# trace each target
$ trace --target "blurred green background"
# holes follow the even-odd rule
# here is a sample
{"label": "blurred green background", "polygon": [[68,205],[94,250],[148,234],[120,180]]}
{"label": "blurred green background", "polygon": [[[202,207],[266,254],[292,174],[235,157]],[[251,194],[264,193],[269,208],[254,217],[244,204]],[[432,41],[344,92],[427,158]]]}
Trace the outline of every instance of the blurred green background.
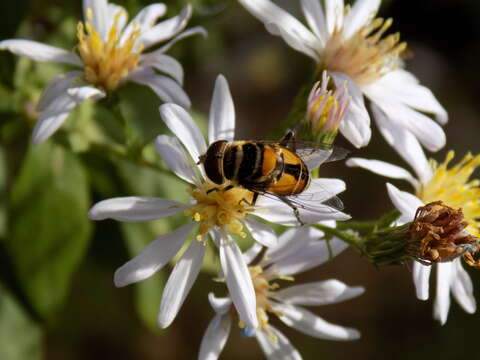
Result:
{"label": "blurred green background", "polygon": [[[110,158],[98,156],[74,134],[79,130],[94,138],[113,133],[122,142],[122,131],[102,106],[88,103],[76,110],[66,125],[73,133],[59,132],[53,141],[32,151],[28,150],[28,141],[34,119],[34,104],[48,80],[63,71],[63,67],[23,60],[4,52],[0,56],[0,185],[0,278],[0,360],[63,359],[191,359],[196,357],[202,336],[213,314],[206,297],[208,291],[221,287],[212,283],[212,274],[202,273],[174,323],[165,331],[157,329],[155,323],[165,274],[159,274],[141,284],[118,289],[113,286],[113,272],[152,239],[176,224],[159,221],[136,225],[124,225],[111,221],[92,223],[86,219],[86,212],[93,202],[114,196],[141,195],[161,196],[168,192],[180,200],[186,196],[185,187],[149,169],[142,169],[128,161],[117,161],[114,166]],[[336,278],[349,284],[366,286],[367,292],[360,297],[345,303],[313,309],[317,314],[334,323],[357,328],[362,332],[362,340],[346,343],[318,340],[296,332],[274,321],[306,359],[426,359],[479,358],[475,346],[480,329],[480,315],[466,315],[453,300],[447,325],[441,326],[431,318],[433,301],[423,302],[416,300],[409,266],[375,269],[351,249],[327,264],[297,277],[300,282]],[[169,53],[179,59],[185,69],[185,87],[201,122],[207,112],[216,74],[223,73],[229,81],[236,108],[238,138],[265,138],[287,116],[296,93],[310,75],[313,65],[307,57],[288,48],[283,41],[268,34],[262,25],[233,0],[191,0],[195,12],[189,26],[202,25],[210,32],[207,39],[196,37],[178,43]],[[480,2],[473,0],[392,0],[383,2],[381,16],[394,18],[393,31],[400,31],[413,55],[406,65],[426,86],[430,87],[449,112],[450,120],[446,128],[448,147],[432,157],[442,161],[447,149],[456,149],[458,158],[468,151],[479,152],[480,116],[478,59],[480,55]],[[82,16],[80,0],[0,1],[0,38],[25,37],[71,49],[75,46],[75,26]],[[348,212],[358,219],[371,219],[391,209],[383,179],[336,162],[324,167],[324,176],[343,178],[347,183],[347,191],[341,196]],[[160,101],[146,88],[130,85],[120,90],[123,111],[132,122],[138,144],[147,143],[164,130],[157,111]],[[242,338],[235,326],[222,356],[226,359],[261,359],[262,354],[255,340]],[[340,145],[352,149],[353,156],[372,157],[404,165],[375,130],[368,149],[354,150],[340,138]],[[150,1],[130,0],[118,3],[127,8],[131,16]],[[167,1],[170,16],[176,15],[188,0]],[[477,299],[480,299],[480,272],[468,268],[475,284]],[[298,13],[297,0],[279,2],[285,7]],[[147,147],[145,154],[154,159],[153,150]],[[64,144],[75,152],[64,151]],[[408,190],[402,182],[394,183]]]}

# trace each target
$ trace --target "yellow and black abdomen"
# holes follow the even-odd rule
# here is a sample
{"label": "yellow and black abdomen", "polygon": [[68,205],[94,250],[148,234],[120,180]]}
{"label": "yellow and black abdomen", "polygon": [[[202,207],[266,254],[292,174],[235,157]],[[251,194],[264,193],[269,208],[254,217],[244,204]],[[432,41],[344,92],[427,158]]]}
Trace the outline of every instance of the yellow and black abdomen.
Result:
{"label": "yellow and black abdomen", "polygon": [[292,195],[300,193],[308,186],[310,179],[307,167],[299,156],[290,150],[277,144],[268,144],[260,142],[246,141],[238,141],[230,144],[225,151],[225,155],[223,159],[223,173],[227,179],[234,181],[248,189],[260,192],[267,192],[278,195]]}
{"label": "yellow and black abdomen", "polygon": [[255,181],[262,176],[262,171],[263,151],[264,145],[262,144],[250,141],[238,141],[230,144],[226,150],[223,162],[223,171],[226,178],[239,183],[239,184],[248,183],[252,181]]}
{"label": "yellow and black abdomen", "polygon": [[277,150],[282,162],[282,169],[276,179],[267,186],[266,191],[274,194],[287,196],[302,193],[308,186],[310,181],[310,177],[308,169],[302,159],[296,154],[287,148],[278,146]]}

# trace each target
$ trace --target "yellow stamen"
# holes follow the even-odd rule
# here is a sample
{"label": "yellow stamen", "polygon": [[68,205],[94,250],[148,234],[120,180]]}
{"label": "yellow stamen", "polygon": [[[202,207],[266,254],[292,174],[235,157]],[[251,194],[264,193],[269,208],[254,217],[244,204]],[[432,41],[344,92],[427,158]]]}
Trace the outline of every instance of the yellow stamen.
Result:
{"label": "yellow stamen", "polygon": [[83,62],[86,80],[90,83],[107,91],[115,90],[126,76],[138,66],[142,49],[142,45],[137,43],[140,35],[140,30],[138,24],[128,37],[124,41],[120,41],[121,36],[118,24],[121,16],[126,14],[120,11],[115,15],[113,23],[109,31],[107,39],[103,39],[93,26],[93,13],[91,9],[87,9],[87,21],[84,25],[81,21],[77,26],[78,52]]}
{"label": "yellow stamen", "polygon": [[271,291],[277,290],[280,286],[276,283],[272,283],[271,281],[277,279],[293,280],[293,277],[287,276],[281,276],[275,277],[270,271],[268,275],[264,273],[264,269],[260,266],[253,266],[249,268],[256,296],[257,316],[259,323],[259,330],[266,332],[271,342],[278,342],[276,335],[269,331],[268,328],[269,319],[268,312],[279,316],[283,316],[279,311],[274,310],[270,304]]}
{"label": "yellow stamen", "polygon": [[428,203],[440,200],[449,206],[456,209],[462,208],[465,220],[469,225],[466,230],[477,237],[480,236],[480,184],[478,180],[468,180],[474,171],[480,164],[480,155],[474,156],[469,153],[456,165],[448,169],[448,166],[454,156],[454,151],[449,151],[444,162],[440,164],[431,159],[431,165],[434,173],[429,182],[425,184],[418,190],[416,195],[425,203]]}
{"label": "yellow stamen", "polygon": [[195,222],[200,222],[199,234],[201,238],[210,231],[213,227],[217,226],[231,233],[236,234],[244,238],[248,235],[243,231],[243,225],[242,221],[248,213],[254,209],[249,205],[253,197],[253,193],[241,187],[234,187],[226,191],[224,189],[226,185],[222,188],[210,183],[205,183],[201,187],[191,190],[191,196],[197,202],[183,213],[187,216],[191,216]]}
{"label": "yellow stamen", "polygon": [[325,48],[323,56],[325,62],[320,66],[330,71],[338,71],[349,75],[357,84],[366,85],[371,83],[393,70],[397,67],[398,59],[405,50],[407,46],[405,42],[400,42],[400,34],[397,33],[382,37],[392,24],[392,19],[385,20],[381,18],[376,18],[367,25],[361,28],[353,35],[349,39],[345,39],[343,33],[343,28],[335,28]]}

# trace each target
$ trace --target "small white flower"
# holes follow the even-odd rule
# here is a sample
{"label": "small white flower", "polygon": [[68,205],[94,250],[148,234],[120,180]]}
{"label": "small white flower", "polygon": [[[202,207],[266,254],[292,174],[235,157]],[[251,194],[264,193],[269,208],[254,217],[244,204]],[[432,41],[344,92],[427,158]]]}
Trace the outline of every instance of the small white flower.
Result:
{"label": "small white flower", "polygon": [[[180,249],[198,222],[200,232],[175,267],[163,293],[159,317],[159,325],[164,328],[172,322],[199,272],[203,257],[205,236],[210,235],[219,249],[222,269],[230,294],[242,320],[252,328],[257,326],[254,288],[245,262],[238,246],[229,234],[236,234],[245,238],[247,230],[255,240],[266,246],[273,246],[276,242],[276,237],[272,229],[255,218],[246,216],[250,214],[278,224],[297,225],[297,219],[289,205],[261,196],[254,208],[246,199],[251,200],[252,193],[246,189],[235,187],[227,191],[208,191],[218,187],[204,177],[202,168],[198,167],[198,176],[192,166],[207,149],[207,145],[200,130],[186,110],[176,104],[165,104],[160,107],[162,118],[169,128],[178,138],[163,135],[157,136],[156,147],[160,155],[174,173],[182,179],[193,185],[191,203],[185,204],[159,198],[132,197],[111,199],[99,202],[89,211],[89,217],[95,221],[110,218],[122,221],[144,221],[167,217],[181,212],[191,220],[173,232],[165,234],[146,247],[139,255],[117,270],[114,281],[118,287],[145,279],[163,267]],[[218,76],[211,105],[208,131],[210,143],[220,139],[233,141],[235,124],[234,106],[227,82],[223,76]],[[326,205],[321,209],[319,203],[344,190],[344,182],[337,179],[313,179],[306,193],[324,191],[325,199],[315,196],[316,212],[299,209],[301,218],[307,223],[316,223],[322,220],[348,220],[349,216]],[[182,142],[190,156],[186,155],[178,140]]]}
{"label": "small white flower", "polygon": [[[274,315],[287,325],[307,335],[322,339],[333,340],[354,340],[360,338],[360,333],[354,329],[331,324],[307,310],[302,306],[317,306],[338,303],[361,295],[365,289],[361,287],[350,287],[335,279],[292,286],[280,289],[275,280],[294,280],[292,276],[322,264],[345,249],[347,245],[341,240],[334,238],[328,241],[322,239],[323,232],[307,227],[300,227],[295,229],[290,229],[281,235],[277,245],[268,249],[259,262],[254,261],[262,248],[256,244],[244,254],[245,261],[258,263],[249,267],[255,288],[259,326],[256,330],[247,327],[240,321],[243,334],[249,336],[255,335],[263,351],[268,359],[301,359],[300,354],[283,334],[269,323],[269,316]],[[198,360],[213,360],[218,358],[226,343],[234,318],[231,308],[232,301],[228,298],[215,298],[213,294],[209,294],[209,300],[216,313],[209,325],[202,341]]]}
{"label": "small white flower", "polygon": [[[156,24],[156,21],[166,13],[166,5],[159,3],[149,5],[142,9],[127,25],[127,13],[123,7],[103,0],[83,0],[84,23],[79,23],[77,29],[78,44],[77,49],[78,53],[69,51],[33,41],[21,39],[11,39],[0,41],[0,48],[38,61],[63,63],[83,68],[83,71],[73,71],[57,76],[45,89],[37,107],[40,116],[36,123],[32,136],[33,143],[38,145],[50,137],[64,122],[74,107],[88,99],[99,99],[105,97],[107,92],[115,90],[122,83],[130,81],[149,86],[163,101],[177,103],[185,107],[190,107],[190,100],[182,88],[183,78],[183,69],[179,62],[165,53],[176,42],[186,37],[196,34],[206,34],[203,28],[197,27],[181,32],[186,26],[192,13],[189,5],[177,16]],[[148,48],[171,38],[171,40],[158,49],[149,53],[142,53]],[[158,74],[156,70],[160,71],[168,76]]]}
{"label": "small white flower", "polygon": [[[393,204],[402,213],[397,223],[402,224],[413,221],[418,208],[434,201],[441,200],[447,205],[456,209],[462,208],[465,218],[469,225],[465,230],[478,237],[480,233],[480,205],[479,201],[480,191],[477,180],[469,181],[469,177],[480,164],[480,155],[474,156],[469,154],[457,165],[449,169],[447,166],[455,155],[451,150],[443,163],[439,164],[432,160],[429,165],[422,152],[417,153],[416,165],[415,170],[417,179],[408,171],[395,165],[381,161],[358,158],[352,158],[347,161],[347,166],[356,166],[364,168],[377,174],[391,178],[406,180],[412,185],[415,191],[415,195],[398,189],[391,184],[387,183],[388,194]],[[476,303],[473,293],[473,285],[467,272],[463,268],[459,257],[450,262],[439,263],[431,266],[427,266],[415,261],[413,268],[413,276],[417,297],[421,300],[427,300],[429,296],[429,279],[432,266],[437,268],[437,280],[436,297],[434,307],[434,317],[442,324],[446,323],[450,305],[450,292],[465,311],[473,314],[476,310]]]}
{"label": "small white flower", "polygon": [[327,70],[338,86],[346,81],[351,100],[348,113],[340,125],[340,131],[356,148],[368,145],[371,136],[370,119],[364,103],[363,95],[371,100],[374,117],[380,131],[390,145],[394,147],[407,162],[414,161],[405,142],[418,141],[430,151],[437,151],[445,145],[445,135],[441,127],[423,112],[433,114],[438,122],[445,124],[448,119],[447,113],[434,97],[430,90],[420,84],[412,74],[403,69],[399,56],[407,44],[399,42],[399,33],[381,37],[391,24],[391,20],[375,19],[381,0],[357,0],[351,9],[344,6],[343,0],[325,0],[323,7],[320,0],[300,0],[309,29],[290,14],[269,0],[238,0],[246,9],[264,23],[269,32],[282,37],[288,45],[314,59],[318,66],[319,71]]}

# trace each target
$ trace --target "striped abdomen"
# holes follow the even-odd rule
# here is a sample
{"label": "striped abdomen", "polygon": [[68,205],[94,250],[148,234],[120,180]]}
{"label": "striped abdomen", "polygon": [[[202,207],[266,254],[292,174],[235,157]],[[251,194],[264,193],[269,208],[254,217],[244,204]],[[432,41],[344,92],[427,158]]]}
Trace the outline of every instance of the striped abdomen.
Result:
{"label": "striped abdomen", "polygon": [[286,148],[276,144],[267,144],[260,142],[242,141],[230,143],[225,150],[225,154],[223,160],[223,168],[224,176],[228,179],[234,181],[247,188],[258,191],[263,191],[279,195],[293,195],[302,192],[308,185],[310,180],[308,170],[306,166],[298,155]]}

